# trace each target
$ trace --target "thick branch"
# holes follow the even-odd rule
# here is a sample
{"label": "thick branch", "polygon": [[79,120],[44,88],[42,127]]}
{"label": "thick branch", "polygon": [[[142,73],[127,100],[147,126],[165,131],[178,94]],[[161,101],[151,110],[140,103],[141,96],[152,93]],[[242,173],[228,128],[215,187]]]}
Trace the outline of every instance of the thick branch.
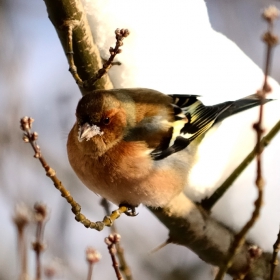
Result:
{"label": "thick branch", "polygon": [[[201,259],[210,264],[221,267],[225,262],[228,255],[228,251],[231,246],[234,239],[234,233],[208,215],[203,209],[195,204],[185,196],[182,193],[181,195],[173,199],[168,206],[162,209],[150,209],[163,224],[169,229],[170,241],[177,244],[182,245],[187,247],[197,254]],[[246,277],[247,280],[259,278],[260,279],[269,279],[271,254],[267,253],[263,253],[253,264]],[[241,248],[237,255],[234,257],[232,266],[228,272],[230,275],[234,276],[247,269],[250,264],[250,256],[249,254],[250,244],[246,242]],[[280,279],[280,268],[277,266],[274,280]]]}
{"label": "thick branch", "polygon": [[[49,17],[56,30],[66,55],[67,51],[67,27],[70,23],[73,27],[73,40],[74,58],[78,73],[82,80],[84,81],[88,80],[96,74],[99,69],[102,68],[102,63],[99,51],[93,40],[87,18],[80,0],[44,0],[46,5]],[[80,88],[83,95],[89,90],[100,89],[109,89],[113,87],[109,79],[108,75],[105,75],[91,87],[86,89]]]}

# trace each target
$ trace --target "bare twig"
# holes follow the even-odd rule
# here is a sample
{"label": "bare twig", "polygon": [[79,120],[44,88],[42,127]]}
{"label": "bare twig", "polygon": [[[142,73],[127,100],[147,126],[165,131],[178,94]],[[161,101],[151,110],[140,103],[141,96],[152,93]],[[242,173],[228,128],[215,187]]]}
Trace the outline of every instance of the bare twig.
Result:
{"label": "bare twig", "polygon": [[86,259],[88,263],[88,271],[87,280],[91,280],[92,278],[93,271],[93,267],[95,263],[99,262],[101,256],[98,251],[91,247],[88,247],[86,250]]}
{"label": "bare twig", "polygon": [[55,170],[50,167],[42,155],[40,148],[35,141],[38,139],[38,132],[31,132],[32,122],[33,124],[34,119],[27,117],[23,117],[20,121],[20,127],[24,132],[23,137],[23,141],[30,144],[33,149],[35,153],[34,157],[38,159],[45,170],[48,177],[53,181],[54,185],[60,192],[62,197],[64,197],[67,201],[72,207],[71,209],[75,216],[76,221],[81,222],[85,227],[93,229],[100,231],[106,226],[111,226],[116,219],[119,218],[122,213],[126,213],[130,211],[129,207],[125,206],[121,206],[116,210],[112,212],[110,216],[105,216],[103,221],[93,222],[86,218],[81,212],[81,207],[73,198],[68,190],[64,187],[62,183],[56,175]]}
{"label": "bare twig", "polygon": [[[107,200],[108,199],[102,198],[100,202],[100,205],[104,208],[106,216],[109,216],[111,212],[109,204]],[[114,234],[112,233],[117,233],[116,227],[115,224],[112,224],[112,226],[110,228],[111,233]]]}
{"label": "bare twig", "polygon": [[112,260],[112,264],[116,275],[118,280],[124,280],[120,272],[118,263],[116,257],[115,258],[116,250],[115,245],[119,243],[120,239],[120,235],[118,234],[110,234],[109,236],[105,238],[105,242],[107,245],[108,246],[108,250],[110,254]]}
{"label": "bare twig", "polygon": [[[118,61],[114,61],[116,62],[112,62],[111,65],[114,66],[118,66],[122,65],[122,63]],[[108,62],[108,60],[102,57],[101,56],[102,62],[103,64],[107,62]]]}
{"label": "bare twig", "polygon": [[73,21],[68,21],[66,22],[67,30],[67,42],[66,40],[67,45],[67,49],[66,54],[69,66],[69,70],[77,84],[81,89],[83,86],[83,81],[80,77],[77,71],[77,67],[75,65],[74,60],[73,41],[73,30],[77,22],[72,20]]}
{"label": "bare twig", "polygon": [[280,228],[279,230],[276,242],[275,243],[273,246],[273,252],[271,261],[271,265],[270,280],[273,280],[275,269],[279,262],[277,258],[278,253],[280,249]]}
{"label": "bare twig", "polygon": [[80,77],[78,73],[77,68],[74,61],[73,40],[73,30],[77,21],[71,21],[67,21],[64,23],[67,28],[67,49],[66,54],[68,61],[69,65],[69,69],[74,79],[81,89],[82,88],[87,90],[93,88],[96,82],[102,78],[109,70],[112,66],[118,64],[113,62],[117,54],[121,53],[122,50],[119,48],[123,45],[123,41],[129,34],[128,29],[115,29],[116,39],[116,43],[114,48],[110,46],[109,53],[110,51],[110,56],[108,60],[103,60],[103,67],[97,71],[97,73],[87,80],[83,81]]}
{"label": "bare twig", "polygon": [[36,238],[35,243],[34,241],[32,245],[34,252],[35,250],[36,258],[36,280],[41,280],[41,260],[40,262],[41,254],[45,248],[45,246],[43,242],[44,228],[47,221],[48,216],[47,209],[46,205],[45,205],[41,203],[36,203],[34,206],[34,212],[35,221],[37,225],[36,232]]}
{"label": "bare twig", "polygon": [[117,29],[115,30],[116,38],[116,43],[114,48],[112,47],[109,48],[110,55],[109,59],[103,64],[103,66],[98,72],[95,76],[84,82],[85,87],[88,88],[92,85],[93,85],[101,78],[106,74],[113,65],[113,59],[114,61],[116,55],[121,53],[122,50],[119,48],[123,45],[123,41],[129,34],[129,30],[127,29]]}
{"label": "bare twig", "polygon": [[[124,250],[119,241],[116,245],[116,252],[118,259],[120,263],[119,267],[125,279],[126,280],[133,280],[131,270],[125,258]],[[106,215],[109,215],[110,213],[110,207],[108,202],[104,197],[101,201],[101,205],[104,207]],[[117,233],[117,230],[115,224],[113,224],[110,229],[112,234]]]}
{"label": "bare twig", "polygon": [[96,82],[102,78],[110,69],[113,65],[117,65],[120,63],[115,63],[113,62],[117,54],[121,53],[122,50],[119,48],[123,45],[123,41],[129,34],[128,29],[115,29],[116,39],[116,44],[114,48],[110,47],[109,52],[110,52],[110,56],[108,60],[103,60],[103,67],[96,72],[92,77],[84,81],[80,77],[78,73],[77,68],[74,61],[73,40],[73,30],[77,21],[70,20],[65,22],[65,26],[67,27],[67,49],[66,54],[68,61],[69,66],[69,70],[71,73],[74,79],[81,89],[82,88],[88,90],[92,90]]}
{"label": "bare twig", "polygon": [[258,196],[255,202],[255,208],[250,219],[244,226],[238,234],[236,234],[228,255],[227,261],[223,267],[221,267],[215,279],[216,280],[221,280],[228,269],[232,265],[232,261],[235,255],[238,251],[240,247],[244,244],[246,234],[252,227],[254,225],[260,214],[260,210],[263,202],[263,192],[264,182],[262,172],[262,165],[261,156],[263,149],[261,142],[261,138],[264,132],[262,125],[263,117],[263,106],[265,99],[267,93],[271,91],[271,89],[267,81],[271,64],[271,56],[272,48],[276,45],[278,40],[277,36],[273,34],[273,22],[275,18],[275,7],[270,7],[264,11],[263,16],[268,22],[268,30],[263,37],[263,39],[267,46],[266,58],[265,63],[265,70],[264,74],[265,76],[263,85],[262,90],[257,92],[261,101],[258,122],[253,125],[254,129],[256,130],[257,140],[256,148],[257,152],[256,158],[257,160],[257,171],[256,185],[258,193]]}
{"label": "bare twig", "polygon": [[24,204],[20,204],[16,206],[15,213],[13,217],[13,221],[15,225],[17,230],[18,246],[19,257],[21,264],[21,268],[19,280],[26,280],[28,279],[27,268],[27,249],[25,237],[25,230],[31,219],[31,215],[29,210]]}

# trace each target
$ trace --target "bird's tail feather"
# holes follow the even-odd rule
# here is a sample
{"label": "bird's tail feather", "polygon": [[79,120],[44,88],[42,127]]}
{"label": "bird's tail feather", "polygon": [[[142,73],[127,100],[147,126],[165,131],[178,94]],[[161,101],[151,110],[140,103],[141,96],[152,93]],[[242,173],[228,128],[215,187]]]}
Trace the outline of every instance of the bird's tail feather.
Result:
{"label": "bird's tail feather", "polygon": [[[257,106],[261,105],[262,100],[259,98],[257,94],[254,94],[232,102],[231,106],[230,106],[225,110],[216,118],[215,123],[217,123],[223,120],[228,117],[238,113],[254,107]],[[263,105],[264,104],[273,100],[274,99],[266,99],[263,101]]]}

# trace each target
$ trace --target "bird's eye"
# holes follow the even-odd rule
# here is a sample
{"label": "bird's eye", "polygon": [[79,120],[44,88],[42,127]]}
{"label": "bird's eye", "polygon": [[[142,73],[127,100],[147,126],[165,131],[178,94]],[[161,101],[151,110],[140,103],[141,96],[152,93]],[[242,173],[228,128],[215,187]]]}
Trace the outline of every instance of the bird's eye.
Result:
{"label": "bird's eye", "polygon": [[110,119],[111,118],[107,117],[103,119],[103,123],[106,125],[108,125],[110,123]]}

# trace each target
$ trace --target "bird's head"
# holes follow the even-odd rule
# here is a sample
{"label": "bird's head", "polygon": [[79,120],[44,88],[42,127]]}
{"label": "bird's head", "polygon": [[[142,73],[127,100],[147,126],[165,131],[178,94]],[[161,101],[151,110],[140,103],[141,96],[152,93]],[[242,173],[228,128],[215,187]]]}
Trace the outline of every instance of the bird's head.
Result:
{"label": "bird's head", "polygon": [[78,103],[76,111],[76,116],[77,120],[76,123],[78,132],[77,137],[81,145],[89,151],[96,152],[100,155],[102,154],[117,143],[123,138],[127,124],[127,120],[126,113],[120,101],[116,97],[116,96],[108,91],[101,91],[99,90],[85,95]]}

